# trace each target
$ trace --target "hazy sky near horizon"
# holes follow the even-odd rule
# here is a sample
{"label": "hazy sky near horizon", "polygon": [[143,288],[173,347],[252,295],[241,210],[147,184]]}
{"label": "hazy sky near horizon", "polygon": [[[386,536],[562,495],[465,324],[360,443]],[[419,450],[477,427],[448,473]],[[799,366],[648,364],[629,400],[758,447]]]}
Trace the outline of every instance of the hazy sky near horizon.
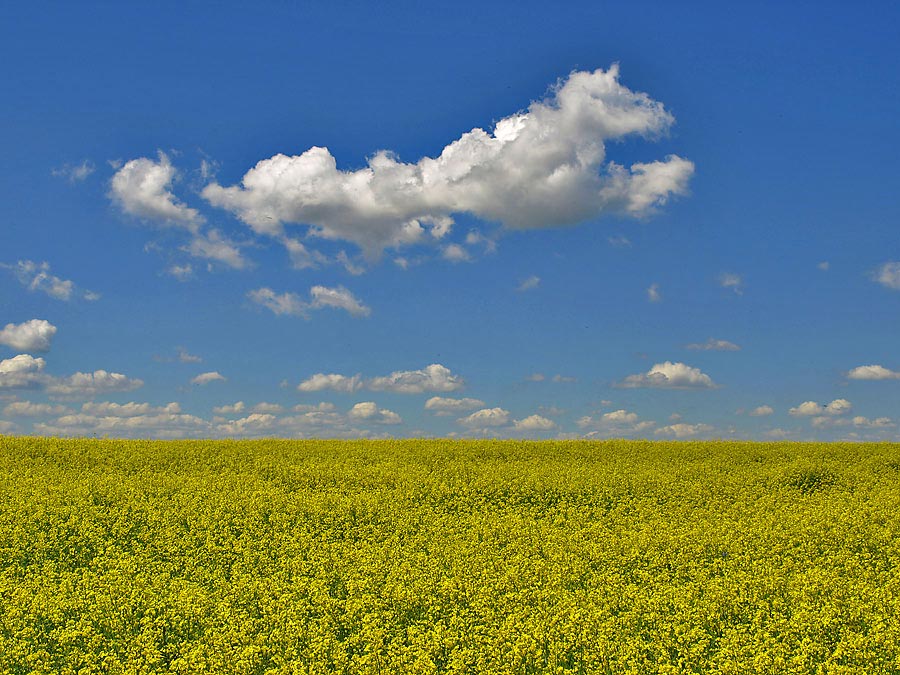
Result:
{"label": "hazy sky near horizon", "polygon": [[900,8],[894,3],[594,3],[325,4],[31,3],[3,7],[0,198],[0,434],[103,435],[137,437],[237,437],[492,436],[900,440],[900,199],[900,46]]}

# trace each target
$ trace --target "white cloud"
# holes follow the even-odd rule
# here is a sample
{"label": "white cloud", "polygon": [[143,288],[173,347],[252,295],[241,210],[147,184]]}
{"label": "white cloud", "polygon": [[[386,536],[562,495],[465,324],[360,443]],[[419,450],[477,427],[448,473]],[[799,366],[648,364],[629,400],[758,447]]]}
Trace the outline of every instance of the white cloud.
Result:
{"label": "white cloud", "polygon": [[654,283],[649,287],[647,289],[647,293],[648,301],[653,303],[657,303],[661,301],[662,297],[659,290],[659,284]]}
{"label": "white cloud", "polygon": [[544,374],[535,372],[525,378],[527,381],[536,382],[543,382],[546,378]]}
{"label": "white cloud", "polygon": [[552,381],[555,383],[573,383],[577,382],[577,378],[573,376],[566,376],[559,374],[557,374],[552,377]]}
{"label": "white cloud", "polygon": [[194,271],[192,265],[188,264],[182,265],[172,264],[166,271],[167,274],[182,282],[189,280],[194,276]]}
{"label": "white cloud", "polygon": [[633,244],[626,236],[622,235],[614,235],[607,238],[608,243],[612,246],[618,248],[625,248],[629,247]]}
{"label": "white cloud", "polygon": [[454,374],[447,368],[440,364],[431,364],[420,370],[404,371],[396,371],[387,376],[370,378],[365,384],[370,390],[414,394],[428,392],[451,392],[463,388],[464,382],[462,378]]}
{"label": "white cloud", "polygon": [[472,260],[471,256],[465,248],[458,244],[453,243],[447,245],[442,248],[441,254],[443,258],[453,263],[468,262]]}
{"label": "white cloud", "polygon": [[39,352],[48,352],[51,345],[51,340],[57,331],[57,327],[45,320],[33,319],[19,324],[8,323],[0,332],[0,344],[8,346],[18,351]]}
{"label": "white cloud", "polygon": [[245,407],[246,407],[243,401],[237,401],[235,404],[213,407],[213,413],[220,415],[230,415],[239,414],[244,411]]}
{"label": "white cloud", "polygon": [[279,414],[283,411],[283,407],[278,404],[266,402],[260,402],[250,408],[250,412],[264,414]]}
{"label": "white cloud", "polygon": [[653,388],[689,389],[716,388],[715,384],[710,377],[697,368],[691,367],[683,363],[666,361],[655,365],[645,373],[628,376],[619,386],[627,388],[639,388],[644,387]]}
{"label": "white cloud", "polygon": [[593,430],[588,436],[600,435],[605,436],[627,436],[647,431],[656,425],[651,421],[641,421],[637,414],[624,409],[620,409],[603,414],[598,417],[585,416],[576,421],[579,427],[586,430]]}
{"label": "white cloud", "polygon": [[685,346],[686,349],[704,351],[737,351],[742,350],[740,346],[732,342],[725,340],[710,338],[705,343],[692,343]]}
{"label": "white cloud", "polygon": [[[314,147],[297,156],[276,155],[261,161],[245,174],[240,185],[225,187],[212,182],[201,193],[211,205],[231,210],[257,233],[284,239],[284,224],[307,225],[312,236],[355,243],[370,257],[376,257],[383,249],[420,241],[428,229],[436,240],[444,236],[452,223],[451,214],[464,213],[514,229],[549,227],[578,223],[611,213],[640,216],[665,203],[672,195],[685,194],[694,164],[675,155],[647,163],[635,163],[629,169],[606,158],[606,142],[638,135],[650,140],[666,133],[675,120],[659,103],[620,84],[617,65],[606,71],[574,72],[556,86],[547,100],[532,103],[526,111],[501,119],[490,132],[475,128],[445,147],[437,158],[424,157],[415,164],[403,163],[387,150],[375,153],[364,168],[353,171],[338,170],[335,158],[324,147]],[[161,163],[143,160],[161,176],[155,183],[169,184]]]}
{"label": "white cloud", "polygon": [[183,227],[196,234],[205,220],[199,211],[180,202],[171,191],[170,188],[176,176],[176,171],[166,154],[159,150],[157,162],[147,158],[134,159],[125,163],[112,177],[110,197],[126,214],[157,223]]}
{"label": "white cloud", "polygon": [[211,429],[208,422],[196,416],[177,413],[167,413],[127,416],[99,416],[82,413],[62,416],[50,423],[33,425],[35,433],[47,435],[64,436],[104,435],[113,437],[138,438],[154,437],[163,438],[199,437],[208,436]]}
{"label": "white cloud", "polygon": [[300,404],[296,405],[291,409],[295,412],[299,413],[322,412],[333,412],[335,409],[335,405],[328,402],[319,402],[321,403],[311,405],[309,404]]}
{"label": "white cloud", "polygon": [[9,359],[0,361],[0,388],[28,388],[45,381],[46,377],[42,373],[46,363],[43,358],[35,358],[28,354],[20,354]]}
{"label": "white cloud", "polygon": [[289,292],[279,294],[269,288],[265,287],[248,292],[248,299],[267,308],[277,315],[297,316],[307,318],[310,310],[316,310],[328,307],[344,310],[354,316],[367,316],[371,314],[371,309],[362,303],[348,290],[342,286],[331,288],[317,285],[310,288],[310,300],[301,299],[297,294]]}
{"label": "white cloud", "polygon": [[235,269],[246,269],[251,263],[244,257],[238,245],[223,235],[217,229],[211,229],[204,233],[197,233],[183,250],[187,252],[194,257],[217,261]]}
{"label": "white cloud", "polygon": [[0,420],[0,434],[11,434],[16,427],[14,423],[4,420]]}
{"label": "white cloud", "polygon": [[896,425],[892,419],[888,417],[882,417],[871,419],[863,416],[845,417],[836,417],[818,416],[811,419],[811,423],[813,427],[821,428],[840,427],[851,427],[866,429],[883,429],[896,427]]}
{"label": "white cloud", "polygon": [[722,273],[719,278],[719,283],[721,287],[733,290],[735,294],[741,295],[743,292],[743,286],[744,282],[742,277],[740,275],[732,273]]}
{"label": "white cloud", "polygon": [[457,420],[459,424],[472,429],[480,429],[503,426],[507,425],[510,421],[510,412],[499,407],[482,409]]}
{"label": "white cloud", "polygon": [[541,432],[553,430],[557,428],[557,424],[551,420],[538,414],[533,414],[523,419],[513,421],[514,430],[525,432]]}
{"label": "white cloud", "polygon": [[891,370],[880,365],[872,365],[858,366],[847,373],[848,379],[861,380],[881,380],[900,379],[900,372]]}
{"label": "white cloud", "polygon": [[69,377],[61,378],[55,378],[47,384],[46,390],[49,394],[61,397],[91,397],[102,393],[130,391],[142,387],[144,383],[141,379],[130,378],[123,374],[100,369],[91,373],[77,372]]}
{"label": "white cloud", "polygon": [[398,414],[392,411],[378,407],[376,403],[372,402],[362,402],[354,405],[347,415],[352,419],[388,425],[400,424],[402,420]]}
{"label": "white cloud", "polygon": [[540,276],[532,275],[520,282],[521,283],[517,286],[516,290],[520,292],[531,290],[538,287],[541,281]]}
{"label": "white cloud", "polygon": [[16,401],[6,405],[4,409],[4,415],[8,417],[26,416],[31,417],[55,415],[61,415],[70,411],[66,406],[41,403],[35,403],[28,401]]}
{"label": "white cloud", "polygon": [[219,424],[215,427],[218,434],[231,437],[267,435],[271,433],[275,427],[278,420],[274,415],[263,413],[252,413],[247,416],[242,418]]}
{"label": "white cloud", "polygon": [[828,271],[830,268],[830,263],[827,261],[822,261],[817,264],[817,268],[821,271]]}
{"label": "white cloud", "polygon": [[31,291],[39,291],[57,300],[68,301],[77,295],[88,301],[94,301],[99,299],[100,295],[91,291],[79,291],[73,281],[63,279],[51,274],[51,269],[48,262],[37,263],[30,260],[20,260],[14,265],[0,264],[0,268],[8,269],[14,273],[21,284]]}
{"label": "white cloud", "polygon": [[140,403],[132,402],[121,404],[110,402],[85,402],[81,408],[82,413],[98,417],[130,417],[151,415],[178,414],[182,412],[180,406],[177,402],[172,402],[164,406],[153,406],[148,403]]}
{"label": "white cloud", "polygon": [[821,405],[814,401],[806,401],[795,407],[789,409],[789,415],[802,417],[804,416],[841,415],[848,413],[852,408],[852,403],[845,399],[836,399],[826,405]]}
{"label": "white cloud", "polygon": [[217,371],[211,371],[199,374],[191,379],[190,383],[196,385],[205,385],[217,381],[226,381],[226,378]]}
{"label": "white cloud", "polygon": [[661,427],[655,431],[656,435],[668,436],[678,438],[693,437],[713,431],[713,427],[707,424],[698,424],[678,423]]}
{"label": "white cloud", "polygon": [[424,408],[431,411],[440,416],[444,416],[461,413],[465,411],[484,406],[484,401],[473,398],[466,398],[458,399],[435,396],[426,401]]}
{"label": "white cloud", "polygon": [[51,172],[53,176],[66,178],[70,183],[80,182],[84,180],[96,170],[95,164],[88,159],[84,159],[80,164],[65,164],[58,168],[53,169]]}
{"label": "white cloud", "polygon": [[331,374],[317,373],[300,383],[297,388],[299,391],[308,392],[313,392],[327,390],[331,390],[339,392],[350,393],[355,391],[362,387],[362,380],[360,375],[355,375],[350,377],[338,374]]}
{"label": "white cloud", "polygon": [[774,410],[771,406],[767,405],[761,405],[751,410],[748,414],[755,417],[766,416],[773,414]]}
{"label": "white cloud", "polygon": [[876,269],[872,276],[874,280],[886,287],[895,290],[900,290],[900,262],[887,262]]}

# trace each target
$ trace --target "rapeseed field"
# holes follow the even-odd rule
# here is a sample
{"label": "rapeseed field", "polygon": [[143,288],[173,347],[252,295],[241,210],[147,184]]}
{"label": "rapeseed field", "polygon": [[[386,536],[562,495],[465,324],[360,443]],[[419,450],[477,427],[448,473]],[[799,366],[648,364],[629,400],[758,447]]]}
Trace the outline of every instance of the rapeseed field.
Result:
{"label": "rapeseed field", "polygon": [[200,441],[168,442],[0,437],[0,673],[515,673],[900,674],[900,445],[703,442],[339,441]]}

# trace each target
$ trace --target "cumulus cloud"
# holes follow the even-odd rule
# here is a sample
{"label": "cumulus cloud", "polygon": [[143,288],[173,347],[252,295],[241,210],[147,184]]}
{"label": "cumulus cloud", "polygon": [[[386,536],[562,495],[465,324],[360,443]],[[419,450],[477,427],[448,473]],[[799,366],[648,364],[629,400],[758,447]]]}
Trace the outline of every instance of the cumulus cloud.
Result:
{"label": "cumulus cloud", "polygon": [[182,265],[174,264],[166,269],[165,273],[171,276],[179,281],[184,282],[194,277],[194,270],[192,265],[188,264]]}
{"label": "cumulus cloud", "polygon": [[540,277],[536,275],[531,275],[525,279],[520,282],[516,289],[517,291],[522,292],[528,291],[538,287],[541,281]]}
{"label": "cumulus cloud", "polygon": [[14,264],[0,264],[0,268],[9,270],[16,276],[20,283],[31,291],[41,292],[57,300],[68,301],[76,297],[80,297],[89,301],[94,301],[100,298],[99,294],[85,290],[79,290],[74,282],[70,280],[66,280],[52,274],[49,263],[45,261],[40,263],[29,260],[21,260]]}
{"label": "cumulus cloud", "polygon": [[542,432],[551,431],[557,428],[557,424],[551,420],[538,414],[534,414],[519,420],[514,420],[513,424],[514,430],[524,432]]}
{"label": "cumulus cloud", "polygon": [[[383,249],[421,241],[428,233],[437,240],[450,230],[453,214],[465,213],[515,229],[536,228],[575,224],[610,213],[640,216],[665,203],[671,196],[685,193],[694,168],[691,162],[675,155],[626,167],[607,158],[606,143],[637,135],[650,140],[666,133],[675,120],[661,104],[620,84],[617,65],[605,71],[574,72],[554,87],[548,99],[532,103],[527,110],[499,120],[489,132],[476,127],[445,147],[437,158],[426,157],[413,164],[400,161],[391,151],[379,151],[369,158],[365,168],[342,171],[327,148],[315,146],[297,156],[277,155],[259,162],[244,175],[240,185],[209,184],[201,194],[211,205],[229,210],[258,233],[284,240],[286,224],[305,225],[312,236],[355,243],[370,257],[377,257]],[[176,202],[160,198],[171,179],[162,156],[158,163],[143,160],[142,173],[154,171],[153,205],[184,219]]]}
{"label": "cumulus cloud", "polygon": [[887,262],[878,267],[872,274],[873,279],[884,286],[893,290],[900,290],[900,262]]}
{"label": "cumulus cloud", "polygon": [[740,346],[732,342],[725,340],[710,338],[708,340],[702,343],[692,343],[685,346],[685,348],[689,350],[708,351],[737,351],[742,350]]}
{"label": "cumulus cloud", "polygon": [[278,414],[283,412],[283,406],[275,403],[265,402],[260,402],[251,407],[250,410],[252,413],[269,414]]}
{"label": "cumulus cloud", "polygon": [[376,403],[372,402],[362,402],[354,405],[348,413],[348,416],[352,419],[388,425],[400,424],[402,420],[398,414],[392,411],[378,407]]}
{"label": "cumulus cloud", "polygon": [[274,415],[265,413],[251,413],[245,417],[238,419],[221,423],[216,426],[216,430],[219,435],[233,437],[267,435],[272,434],[277,422],[277,418]]}
{"label": "cumulus cloud", "polygon": [[800,417],[809,416],[820,416],[825,415],[834,416],[846,414],[852,409],[852,403],[845,399],[836,399],[826,405],[821,405],[814,401],[806,401],[795,407],[789,409],[789,415]]}
{"label": "cumulus cloud", "polygon": [[627,376],[619,386],[627,388],[643,388],[696,389],[713,388],[717,386],[710,377],[698,369],[679,362],[666,362],[656,364],[645,373]]}
{"label": "cumulus cloud", "polygon": [[243,401],[237,401],[235,404],[213,407],[213,413],[220,415],[230,415],[239,414],[244,411],[245,407],[246,407]]}
{"label": "cumulus cloud", "polygon": [[637,414],[624,409],[620,409],[597,416],[583,416],[576,423],[580,428],[591,431],[587,436],[628,436],[646,431],[654,427],[655,423],[651,421],[642,421]]}
{"label": "cumulus cloud", "polygon": [[62,378],[55,378],[47,384],[46,390],[50,395],[67,398],[90,397],[103,393],[131,391],[143,386],[144,382],[136,378],[130,378],[123,374],[100,369],[91,373],[77,372],[70,376]]}
{"label": "cumulus cloud", "polygon": [[110,197],[126,214],[157,223],[185,228],[196,234],[205,220],[198,210],[187,206],[178,200],[170,189],[176,175],[176,170],[165,153],[160,150],[156,161],[148,158],[139,158],[128,161],[116,172],[111,181]]}
{"label": "cumulus cloud", "polygon": [[217,381],[226,381],[226,378],[217,371],[211,371],[199,374],[191,379],[190,383],[196,385],[205,385]]}
{"label": "cumulus cloud", "polygon": [[299,384],[297,390],[304,392],[314,392],[326,390],[331,390],[346,393],[350,393],[355,391],[362,387],[362,379],[360,375],[346,376],[339,374],[332,374],[316,373]]}
{"label": "cumulus cloud", "polygon": [[845,417],[836,417],[818,416],[811,419],[812,426],[819,428],[844,427],[852,427],[862,429],[885,429],[897,426],[892,419],[888,417],[882,417],[871,419],[863,416]]}
{"label": "cumulus cloud", "polygon": [[277,315],[297,316],[308,318],[310,310],[319,310],[327,307],[343,310],[354,316],[367,316],[371,315],[371,309],[358,300],[350,291],[342,286],[331,288],[317,285],[310,288],[310,296],[308,300],[303,299],[295,293],[287,292],[280,294],[266,287],[254,290],[248,293],[248,299],[267,308]]}
{"label": "cumulus cloud", "polygon": [[458,399],[435,396],[426,401],[424,408],[435,413],[437,416],[448,416],[454,414],[459,414],[463,412],[484,406],[484,401],[473,398],[464,398]]}
{"label": "cumulus cloud", "polygon": [[472,413],[470,415],[457,419],[458,423],[471,429],[481,429],[504,426],[510,423],[510,412],[499,407],[494,408],[485,408]]}
{"label": "cumulus cloud", "polygon": [[900,379],[900,372],[891,370],[880,365],[870,365],[860,366],[850,370],[847,374],[848,379],[859,380],[883,380]]}
{"label": "cumulus cloud", "polygon": [[761,405],[749,411],[749,415],[754,417],[767,416],[773,414],[774,410],[771,406],[767,405]]}
{"label": "cumulus cloud", "polygon": [[366,385],[370,390],[412,394],[428,392],[451,392],[463,388],[464,382],[462,378],[454,374],[446,367],[440,364],[431,364],[420,370],[404,371],[396,371],[387,376],[375,377],[367,381]]}
{"label": "cumulus cloud", "polygon": [[121,404],[110,402],[87,402],[82,405],[81,410],[83,414],[99,417],[131,417],[147,415],[178,414],[182,412],[180,406],[177,402],[171,402],[164,406],[154,406],[148,403],[140,403],[132,402]]}
{"label": "cumulus cloud", "polygon": [[656,435],[673,437],[678,438],[687,438],[709,433],[713,431],[713,427],[707,424],[699,424],[678,423],[661,427],[655,431]]}
{"label": "cumulus cloud", "polygon": [[468,262],[472,260],[471,256],[467,250],[459,244],[452,243],[442,247],[441,254],[443,258],[453,263]]}
{"label": "cumulus cloud", "polygon": [[35,424],[33,428],[37,434],[60,436],[76,436],[99,435],[128,438],[143,438],[150,437],[165,438],[204,437],[209,435],[211,427],[207,421],[192,415],[176,413],[142,414],[127,416],[102,416],[81,413],[77,414],[64,415],[48,423]]}
{"label": "cumulus cloud", "polygon": [[46,377],[42,373],[46,363],[43,358],[36,358],[28,354],[20,354],[11,358],[0,361],[0,388],[30,388],[45,381]]}
{"label": "cumulus cloud", "polygon": [[719,278],[719,283],[721,287],[733,290],[734,293],[740,295],[743,293],[743,287],[744,283],[743,279],[740,275],[732,273],[722,273]]}
{"label": "cumulus cloud", "polygon": [[46,352],[50,349],[52,337],[56,334],[58,328],[45,320],[33,319],[20,324],[8,323],[0,332],[0,344],[8,346],[18,351],[33,352]]}
{"label": "cumulus cloud", "polygon": [[66,406],[60,405],[54,405],[43,403],[35,403],[28,401],[15,401],[6,405],[3,412],[6,417],[33,417],[55,415],[61,415],[71,411]]}

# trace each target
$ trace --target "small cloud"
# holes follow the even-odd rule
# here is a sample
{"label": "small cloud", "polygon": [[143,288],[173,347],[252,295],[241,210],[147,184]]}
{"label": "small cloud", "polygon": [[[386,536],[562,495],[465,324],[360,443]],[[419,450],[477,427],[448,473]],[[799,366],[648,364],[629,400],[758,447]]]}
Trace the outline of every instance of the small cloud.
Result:
{"label": "small cloud", "polygon": [[884,286],[893,290],[900,290],[900,262],[887,262],[876,269],[872,274],[872,278],[877,282]]}
{"label": "small cloud", "polygon": [[734,293],[742,296],[744,283],[743,279],[740,275],[732,273],[722,273],[719,278],[719,285],[724,288],[733,290]]}
{"label": "small cloud", "polygon": [[655,431],[656,435],[678,438],[687,438],[709,433],[713,431],[713,427],[707,424],[697,424],[678,423],[661,427]]}
{"label": "small cloud", "polygon": [[326,390],[330,390],[347,393],[353,392],[362,387],[362,380],[359,374],[350,377],[339,374],[332,374],[316,373],[299,384],[297,389],[302,392],[314,392]]}
{"label": "small cloud", "polygon": [[434,413],[439,416],[446,416],[454,414],[459,414],[465,411],[470,410],[484,406],[484,401],[472,398],[463,398],[459,399],[435,396],[426,401],[424,408]]}
{"label": "small cloud", "polygon": [[633,244],[626,236],[622,235],[614,235],[607,238],[609,245],[610,245],[616,248],[624,248],[629,247]]}
{"label": "small cloud", "polygon": [[376,403],[372,402],[362,402],[354,405],[348,413],[348,417],[355,420],[360,420],[388,425],[393,425],[402,423],[401,417],[396,413],[392,411],[378,407]]}
{"label": "small cloud", "polygon": [[827,261],[823,261],[818,263],[816,267],[821,271],[828,271],[830,268],[830,263]]}
{"label": "small cloud", "polygon": [[891,370],[880,365],[875,364],[856,367],[847,373],[847,378],[855,380],[885,380],[900,379],[900,372]]}
{"label": "small cloud", "polygon": [[233,415],[242,413],[246,407],[243,401],[239,401],[233,404],[215,407],[213,409],[213,413],[220,415]]}
{"label": "small cloud", "polygon": [[96,170],[95,165],[90,160],[86,159],[79,164],[65,164],[58,168],[53,169],[51,172],[53,176],[65,178],[71,183],[82,182]]}
{"label": "small cloud", "polygon": [[446,246],[442,249],[442,257],[447,260],[453,263],[467,262],[471,261],[471,257],[467,250],[458,244],[453,243]]}
{"label": "small cloud", "polygon": [[191,379],[190,384],[203,386],[213,382],[220,381],[224,382],[228,379],[216,371],[210,371],[198,375]]}
{"label": "small cloud", "polygon": [[514,421],[513,426],[516,431],[531,432],[544,432],[553,430],[557,428],[557,424],[548,418],[534,414],[523,419]]}
{"label": "small cloud", "polygon": [[659,284],[653,283],[646,291],[649,302],[656,303],[660,302],[662,299],[661,294],[659,288]]}
{"label": "small cloud", "polygon": [[270,288],[265,287],[251,291],[246,295],[250,300],[267,308],[277,315],[298,316],[307,319],[310,311],[326,308],[332,308],[344,310],[353,316],[361,317],[371,315],[371,309],[358,300],[350,291],[342,286],[332,288],[318,285],[310,288],[310,299],[306,300],[294,293],[288,292],[278,294]]}
{"label": "small cloud", "polygon": [[680,389],[709,389],[718,387],[710,377],[697,368],[691,367],[683,363],[666,361],[655,365],[645,373],[627,376],[618,386],[626,388],[657,388]]}
{"label": "small cloud", "polygon": [[774,409],[768,405],[761,405],[749,411],[748,415],[756,417],[766,416],[774,414]]}
{"label": "small cloud", "polygon": [[730,341],[710,338],[704,343],[692,343],[684,346],[689,350],[712,351],[737,351],[742,350],[740,346]]}
{"label": "small cloud", "polygon": [[564,376],[560,374],[553,375],[552,381],[555,383],[573,383],[577,382],[577,378],[572,376]]}
{"label": "small cloud", "polygon": [[544,374],[535,372],[526,377],[526,381],[535,382],[541,382],[546,379]]}
{"label": "small cloud", "polygon": [[522,292],[528,291],[538,287],[541,281],[540,276],[532,275],[520,282],[516,289],[517,291]]}
{"label": "small cloud", "polygon": [[836,399],[826,405],[821,405],[814,401],[806,401],[795,407],[789,409],[789,415],[800,417],[829,415],[832,416],[842,415],[848,413],[852,408],[851,402],[845,399]]}
{"label": "small cloud", "polygon": [[192,279],[194,275],[194,270],[191,264],[180,265],[174,264],[167,268],[165,273],[182,282]]}
{"label": "small cloud", "polygon": [[507,410],[497,407],[493,408],[485,408],[477,411],[465,417],[458,419],[458,423],[471,429],[482,429],[507,425],[510,420],[510,414]]}
{"label": "small cloud", "polygon": [[45,262],[37,263],[30,260],[20,260],[14,265],[0,263],[0,269],[8,269],[16,276],[20,283],[31,291],[38,291],[58,300],[69,301],[80,295],[84,300],[93,301],[99,299],[100,295],[90,291],[80,291],[73,281],[63,279],[52,274],[49,263]]}

